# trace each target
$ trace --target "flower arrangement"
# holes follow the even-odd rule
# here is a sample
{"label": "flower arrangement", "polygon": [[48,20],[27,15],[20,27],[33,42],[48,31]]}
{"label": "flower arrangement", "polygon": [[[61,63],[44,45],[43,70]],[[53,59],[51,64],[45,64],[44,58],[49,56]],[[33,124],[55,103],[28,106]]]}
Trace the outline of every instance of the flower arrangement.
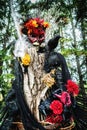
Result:
{"label": "flower arrangement", "polygon": [[50,27],[49,26],[49,23],[40,18],[36,17],[38,18],[32,18],[27,20],[27,21],[23,23],[23,26],[21,30],[22,33],[28,36],[29,41],[32,43],[38,42],[40,45],[45,39],[45,32],[46,28]]}
{"label": "flower arrangement", "polygon": [[67,127],[69,125],[73,122],[74,125],[74,120],[72,112],[72,108],[74,104],[74,100],[77,95],[78,97],[79,91],[79,87],[76,83],[71,80],[67,80],[67,82],[65,86],[66,88],[66,90],[61,90],[60,88],[56,91],[51,96],[49,99],[45,99],[45,101],[43,101],[43,104],[42,102],[39,108],[44,110],[41,110],[46,112],[45,115],[45,119],[46,120],[43,120],[49,124],[58,124],[57,127],[59,128],[63,127]]}
{"label": "flower arrangement", "polygon": [[49,23],[44,21],[43,19],[37,18],[33,18],[31,19],[30,19],[24,23],[24,27],[28,30],[28,34],[34,33],[35,34],[43,34],[45,29],[49,27]]}

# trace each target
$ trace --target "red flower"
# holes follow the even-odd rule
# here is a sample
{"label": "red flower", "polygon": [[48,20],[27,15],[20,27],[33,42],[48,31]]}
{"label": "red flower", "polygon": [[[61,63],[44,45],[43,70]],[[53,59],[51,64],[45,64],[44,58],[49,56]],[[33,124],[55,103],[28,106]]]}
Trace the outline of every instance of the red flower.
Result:
{"label": "red flower", "polygon": [[43,19],[38,18],[34,18],[34,20],[36,20],[38,24],[38,25],[42,25],[44,21]]}
{"label": "red flower", "polygon": [[47,122],[54,123],[61,123],[61,122],[63,119],[61,115],[58,115],[52,114],[47,116],[45,121]]}
{"label": "red flower", "polygon": [[63,110],[63,105],[60,101],[56,100],[54,100],[50,105],[50,109],[54,111],[52,112],[55,114],[61,114]]}
{"label": "red flower", "polygon": [[38,26],[37,21],[35,19],[32,19],[28,20],[28,21],[24,23],[24,26],[28,29],[37,28]]}
{"label": "red flower", "polygon": [[66,86],[68,92],[74,96],[77,96],[79,92],[79,86],[74,82],[72,80],[68,80]]}
{"label": "red flower", "polygon": [[46,23],[43,19],[37,18],[33,18],[28,20],[24,23],[24,27],[28,29],[28,30],[37,28],[41,27],[43,29],[44,28],[45,30],[48,26],[49,28],[49,25],[47,21]]}
{"label": "red flower", "polygon": [[64,91],[64,93],[63,91],[61,95],[55,94],[61,101],[64,105],[69,106],[71,105],[71,102],[69,93]]}

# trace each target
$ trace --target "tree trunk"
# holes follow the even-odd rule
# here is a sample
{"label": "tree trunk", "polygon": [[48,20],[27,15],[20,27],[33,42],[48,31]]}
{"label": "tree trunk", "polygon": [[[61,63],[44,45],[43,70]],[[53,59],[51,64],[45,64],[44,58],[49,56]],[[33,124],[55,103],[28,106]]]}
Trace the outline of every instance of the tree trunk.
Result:
{"label": "tree trunk", "polygon": [[[75,51],[75,56],[76,60],[77,68],[79,78],[80,86],[81,90],[82,89],[81,91],[84,95],[85,93],[85,92],[83,80],[80,66],[79,57],[76,53]],[[73,22],[72,13],[71,14],[72,10],[70,10],[70,18],[72,27],[72,31],[74,42],[73,47],[74,45],[75,50],[77,48],[77,44],[75,31],[75,27]]]}
{"label": "tree trunk", "polygon": [[47,86],[46,88],[45,86],[42,82],[42,79],[45,74],[44,69],[43,71],[44,59],[44,53],[38,53],[36,49],[37,48],[31,47],[33,48],[30,48],[28,52],[31,58],[31,62],[28,68],[28,73],[25,74],[24,72],[24,94],[27,104],[31,111],[38,120],[39,120],[39,112],[38,107],[42,98],[43,98],[47,90]]}
{"label": "tree trunk", "polygon": [[[87,51],[86,36],[85,33],[86,30],[84,24],[84,19],[81,19],[81,29],[82,37],[85,42],[83,42],[83,46],[85,51]],[[86,72],[87,75],[87,55],[85,55],[85,60],[84,58],[85,62]]]}

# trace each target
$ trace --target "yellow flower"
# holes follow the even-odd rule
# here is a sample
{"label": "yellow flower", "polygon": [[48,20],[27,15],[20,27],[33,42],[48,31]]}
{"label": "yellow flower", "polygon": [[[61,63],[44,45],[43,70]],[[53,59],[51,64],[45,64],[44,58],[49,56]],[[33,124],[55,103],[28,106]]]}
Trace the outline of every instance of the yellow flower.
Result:
{"label": "yellow flower", "polygon": [[49,26],[49,23],[47,22],[43,22],[43,26],[46,28],[50,27]]}
{"label": "yellow flower", "polygon": [[37,21],[36,20],[32,20],[32,22],[31,22],[33,27],[38,27]]}
{"label": "yellow flower", "polygon": [[29,54],[24,54],[26,55],[22,58],[21,59],[23,65],[28,66],[29,65],[31,61],[30,56]]}
{"label": "yellow flower", "polygon": [[30,20],[26,23],[25,24],[24,26],[28,29],[32,29],[32,27],[38,27],[37,21],[32,19]]}

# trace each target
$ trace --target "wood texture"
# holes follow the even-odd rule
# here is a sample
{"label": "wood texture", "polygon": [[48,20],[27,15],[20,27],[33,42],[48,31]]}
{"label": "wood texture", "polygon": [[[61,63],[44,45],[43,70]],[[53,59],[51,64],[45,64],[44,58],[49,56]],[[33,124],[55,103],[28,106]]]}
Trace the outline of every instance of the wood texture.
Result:
{"label": "wood texture", "polygon": [[44,61],[44,53],[38,53],[36,49],[36,48],[33,47],[29,49],[28,52],[31,58],[31,62],[28,68],[28,75],[27,73],[25,74],[24,75],[24,87],[23,89],[26,101],[28,106],[37,119],[39,120],[39,113],[38,106],[40,102],[41,98],[42,100],[48,88],[46,87],[45,86],[42,81],[42,79],[45,74],[44,69],[43,71]]}

